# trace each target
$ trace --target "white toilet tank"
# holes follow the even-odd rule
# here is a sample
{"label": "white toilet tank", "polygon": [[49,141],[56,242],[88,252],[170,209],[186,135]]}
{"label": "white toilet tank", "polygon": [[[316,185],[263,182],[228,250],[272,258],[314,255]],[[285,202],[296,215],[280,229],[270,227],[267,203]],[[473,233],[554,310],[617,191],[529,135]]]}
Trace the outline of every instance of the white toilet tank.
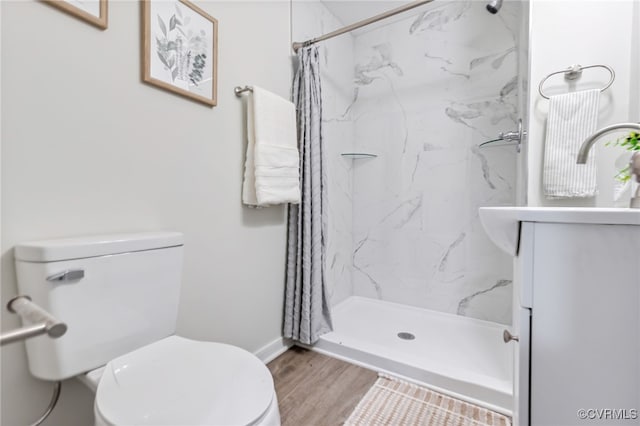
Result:
{"label": "white toilet tank", "polygon": [[104,235],[23,243],[16,246],[14,252],[19,293],[28,296],[68,326],[67,333],[58,339],[53,339],[45,335],[27,340],[26,345],[30,371],[36,377],[47,380],[65,379],[96,368],[123,354],[173,334],[175,330],[180,288],[183,246],[183,234],[174,232],[155,232],[149,233]]}

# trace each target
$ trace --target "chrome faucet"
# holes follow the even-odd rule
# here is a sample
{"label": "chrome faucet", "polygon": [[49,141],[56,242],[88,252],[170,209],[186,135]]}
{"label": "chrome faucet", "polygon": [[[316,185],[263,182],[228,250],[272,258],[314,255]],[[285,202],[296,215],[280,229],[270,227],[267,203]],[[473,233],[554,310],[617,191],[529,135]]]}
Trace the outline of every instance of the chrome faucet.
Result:
{"label": "chrome faucet", "polygon": [[[627,129],[640,131],[640,123],[632,123],[620,123],[611,125],[603,128],[597,131],[586,139],[582,144],[577,157],[577,164],[586,164],[589,152],[595,142],[603,135],[619,130]],[[635,174],[635,179],[640,185],[640,152],[635,152],[632,156],[631,163],[630,163],[632,178]],[[631,208],[640,208],[640,186],[639,186],[634,197],[631,198]]]}

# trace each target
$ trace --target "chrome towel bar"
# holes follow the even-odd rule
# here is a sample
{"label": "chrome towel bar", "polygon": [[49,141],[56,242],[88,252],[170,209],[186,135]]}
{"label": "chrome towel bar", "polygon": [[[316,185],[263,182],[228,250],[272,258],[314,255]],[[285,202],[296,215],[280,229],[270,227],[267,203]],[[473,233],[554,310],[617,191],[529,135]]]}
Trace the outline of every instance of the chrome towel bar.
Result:
{"label": "chrome towel bar", "polygon": [[238,86],[234,88],[234,92],[236,96],[240,97],[243,93],[248,92],[253,92],[253,88],[250,86],[246,86],[242,87]]}
{"label": "chrome towel bar", "polygon": [[67,325],[54,317],[48,312],[36,304],[32,302],[30,296],[20,295],[10,300],[7,305],[7,309],[11,312],[19,315],[24,323],[31,323],[21,328],[4,333],[0,337],[0,345],[3,345],[45,334],[52,338],[58,338],[65,334],[67,330]]}
{"label": "chrome towel bar", "polygon": [[540,82],[539,87],[539,92],[542,97],[546,99],[550,99],[550,97],[544,94],[543,90],[543,86],[546,81],[551,77],[558,74],[564,74],[566,80],[571,81],[576,80],[580,78],[583,70],[591,68],[603,68],[609,71],[611,75],[610,81],[600,90],[602,92],[609,88],[613,83],[615,79],[615,74],[614,70],[610,67],[606,65],[598,64],[593,65],[585,66],[578,65],[574,65],[570,67],[565,70],[553,72],[548,75]]}

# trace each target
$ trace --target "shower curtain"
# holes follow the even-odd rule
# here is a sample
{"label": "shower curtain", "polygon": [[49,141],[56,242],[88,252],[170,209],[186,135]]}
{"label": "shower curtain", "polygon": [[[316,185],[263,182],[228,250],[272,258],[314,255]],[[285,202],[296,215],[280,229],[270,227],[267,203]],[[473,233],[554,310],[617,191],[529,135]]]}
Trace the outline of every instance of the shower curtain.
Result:
{"label": "shower curtain", "polygon": [[298,139],[301,161],[300,165],[301,183],[301,201],[299,205],[289,205],[288,214],[288,237],[284,329],[284,336],[311,345],[323,334],[332,329],[324,266],[326,229],[326,178],[321,129],[322,112],[319,55],[317,47],[301,48],[298,52],[298,69],[294,80],[293,97],[297,109]]}

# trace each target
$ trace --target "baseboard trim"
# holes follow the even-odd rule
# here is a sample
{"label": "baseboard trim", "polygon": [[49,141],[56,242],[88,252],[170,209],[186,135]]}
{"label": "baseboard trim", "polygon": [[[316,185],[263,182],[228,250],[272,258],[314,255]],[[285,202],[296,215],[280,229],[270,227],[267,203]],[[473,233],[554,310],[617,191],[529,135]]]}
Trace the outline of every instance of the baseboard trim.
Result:
{"label": "baseboard trim", "polygon": [[294,344],[293,340],[279,337],[256,351],[254,353],[265,365],[289,349]]}

